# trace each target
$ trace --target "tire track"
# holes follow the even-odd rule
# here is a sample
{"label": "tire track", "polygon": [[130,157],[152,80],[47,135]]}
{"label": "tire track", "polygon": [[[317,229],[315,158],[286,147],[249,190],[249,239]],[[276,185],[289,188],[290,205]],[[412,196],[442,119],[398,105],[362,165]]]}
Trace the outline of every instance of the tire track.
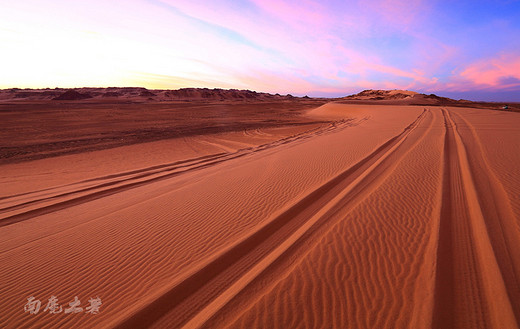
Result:
{"label": "tire track", "polygon": [[330,124],[320,129],[316,128],[269,143],[249,148],[242,149],[235,152],[219,153],[192,159],[177,161],[171,164],[160,165],[86,180],[64,186],[16,195],[9,197],[4,197],[1,201],[4,205],[0,210],[0,227],[13,224],[19,222],[91,201],[159,181],[171,178],[185,173],[210,167],[226,161],[246,156],[266,150],[273,149],[278,146],[305,140],[317,136],[361,123],[364,119],[354,122],[350,120],[344,120]]}
{"label": "tire track", "polygon": [[443,190],[437,256],[435,297],[432,324],[433,328],[518,328],[504,282],[489,236],[469,164],[466,150],[456,126],[448,110],[442,109],[446,127],[444,154]]}
{"label": "tire track", "polygon": [[[385,159],[358,185],[289,249],[203,324],[201,328],[260,328],[291,328],[300,326],[328,328],[367,328],[400,327],[394,316],[390,317],[386,325],[379,321],[376,326],[374,318],[384,319],[386,310],[382,307],[371,308],[382,296],[375,296],[378,285],[388,283],[377,271],[377,260],[351,251],[357,247],[346,241],[348,236],[356,226],[356,235],[363,235],[362,240],[358,240],[356,244],[370,248],[376,241],[368,242],[362,232],[378,233],[369,229],[370,224],[363,221],[356,224],[352,221],[351,213],[359,213],[359,207],[379,191],[402,165],[402,161],[428,138],[437,125],[436,113],[429,111],[420,124],[395,151]],[[354,264],[363,264],[363,280],[354,283]],[[401,266],[383,260],[385,277],[388,278],[395,269],[394,265]],[[370,312],[370,320],[355,323],[362,315],[358,317],[356,310],[361,313]],[[160,328],[168,325],[168,321],[160,321],[151,328]],[[336,279],[328,278],[323,271],[334,272]],[[381,234],[392,227],[382,223]],[[387,233],[399,235],[411,227],[407,227],[398,233],[394,230]],[[287,313],[284,311],[298,304],[297,308]],[[353,289],[349,293],[343,290],[347,285]],[[330,237],[339,235],[342,243]],[[323,265],[321,255],[327,259],[327,265]],[[383,248],[381,257],[386,259],[386,252]],[[413,277],[415,271],[411,271],[405,276]],[[392,297],[392,305],[400,298]],[[320,257],[316,258],[316,250],[320,250]],[[389,245],[389,254],[395,245]],[[415,251],[415,246],[405,245]],[[420,313],[416,315],[424,318],[424,313]],[[399,277],[399,283],[406,279]],[[385,218],[384,211],[380,218]],[[369,292],[364,294],[359,291]]]}
{"label": "tire track", "polygon": [[460,128],[465,128],[465,131],[469,131],[469,136],[461,132],[461,137],[469,150],[469,146],[473,152],[468,152],[472,172],[477,173],[473,176],[478,193],[478,196],[481,201],[482,210],[492,246],[505,283],[517,322],[520,322],[520,254],[517,246],[520,245],[520,237],[515,216],[510,203],[508,194],[492,168],[481,141],[474,126],[467,120],[457,113],[452,112],[452,116],[458,120]]}
{"label": "tire track", "polygon": [[190,328],[200,326],[263,271],[276,261],[290,249],[295,247],[303,236],[324,223],[339,206],[344,207],[347,198],[353,199],[363,191],[365,182],[374,180],[382,174],[375,169],[380,167],[390,155],[394,153],[408,137],[419,125],[429,112],[425,109],[402,133],[392,138],[355,165],[288,207],[266,224],[230,248],[215,256],[206,263],[200,265],[172,284],[171,288],[120,323],[115,324],[115,328],[132,328],[148,326],[163,321],[166,317],[168,327],[183,327]]}

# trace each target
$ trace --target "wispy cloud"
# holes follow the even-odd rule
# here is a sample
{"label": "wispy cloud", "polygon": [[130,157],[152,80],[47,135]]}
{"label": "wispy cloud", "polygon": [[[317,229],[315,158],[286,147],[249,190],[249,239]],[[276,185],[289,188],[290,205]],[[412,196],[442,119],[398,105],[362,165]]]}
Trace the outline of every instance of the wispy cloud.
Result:
{"label": "wispy cloud", "polygon": [[[22,0],[6,4],[0,14],[0,39],[4,48],[0,65],[5,86],[106,85],[132,83],[144,86],[160,87],[205,86],[246,88],[272,92],[290,92],[298,94],[344,93],[367,88],[413,88],[421,91],[464,90],[469,88],[510,89],[518,88],[520,44],[514,37],[520,33],[520,23],[511,18],[516,6],[510,3],[501,3],[491,8],[482,4],[457,4],[445,1],[365,0],[344,1],[290,0],[207,1],[197,0],[136,0],[103,2],[99,0],[55,1],[45,6],[36,0]],[[510,43],[492,42],[492,47],[478,43],[484,33],[488,44],[494,33]],[[470,7],[481,21],[502,22],[482,25],[466,13]],[[505,14],[500,17],[496,16],[497,7]]]}

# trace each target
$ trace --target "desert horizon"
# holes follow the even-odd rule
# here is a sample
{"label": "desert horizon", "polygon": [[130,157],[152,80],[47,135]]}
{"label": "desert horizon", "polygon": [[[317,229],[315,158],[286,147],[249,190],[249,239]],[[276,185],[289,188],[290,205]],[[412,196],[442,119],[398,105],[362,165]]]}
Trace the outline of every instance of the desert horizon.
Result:
{"label": "desert horizon", "polygon": [[[150,90],[140,87],[115,87],[99,88],[83,87],[85,88],[26,89],[12,88],[0,90],[0,108],[9,109],[3,115],[3,122],[25,122],[19,127],[6,127],[1,136],[5,141],[0,147],[0,164],[42,158],[64,154],[103,149],[143,142],[202,134],[206,134],[255,128],[311,124],[315,121],[300,115],[304,110],[330,102],[342,102],[351,104],[404,105],[417,105],[469,107],[495,110],[520,111],[520,104],[512,102],[479,102],[460,99],[456,100],[431,94],[428,95],[406,90],[365,90],[358,93],[336,98],[320,98],[274,94],[245,90],[212,88],[186,88],[174,90]],[[258,116],[257,109],[272,106],[270,113],[276,115],[276,109],[290,109],[295,111],[284,118],[262,118],[263,112]],[[140,113],[138,117],[128,117],[132,120],[138,119],[144,120],[137,129],[121,115],[121,111],[138,109],[143,105],[147,107],[146,111]],[[214,121],[220,113],[218,107],[206,106],[217,101],[236,113],[225,123]],[[88,124],[88,120],[93,120],[100,125],[98,131],[86,131],[84,135],[74,136],[77,125]],[[71,140],[52,140],[47,137],[46,143],[36,142],[42,133],[52,136],[54,127],[58,129],[61,135],[68,133]],[[54,121],[61,112],[57,109],[66,110],[71,117],[71,126],[56,126]],[[208,120],[199,122],[190,127],[192,114],[187,115],[182,111],[205,111]],[[43,124],[48,129],[27,133],[22,129],[32,129],[37,124]],[[117,131],[112,132],[112,136],[107,136],[103,129],[107,129],[111,126],[117,127]],[[29,106],[39,112],[29,117],[25,117]],[[19,141],[10,137],[17,133],[25,136],[18,136]],[[254,119],[264,119],[261,123]],[[175,123],[166,123],[173,119]],[[82,112],[88,109],[88,114]],[[115,106],[118,110],[112,111]]]}
{"label": "desert horizon", "polygon": [[290,0],[178,0],[50,1],[18,0],[0,4],[0,278],[0,328],[13,329],[165,329],[520,329],[520,37],[520,1]]}

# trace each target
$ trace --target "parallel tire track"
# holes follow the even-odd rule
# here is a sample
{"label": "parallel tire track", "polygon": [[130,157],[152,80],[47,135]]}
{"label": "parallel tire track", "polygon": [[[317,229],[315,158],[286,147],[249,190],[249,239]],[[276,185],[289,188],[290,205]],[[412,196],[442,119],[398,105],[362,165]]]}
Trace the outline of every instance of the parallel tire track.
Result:
{"label": "parallel tire track", "polygon": [[[0,199],[0,204],[5,204],[0,210],[0,227],[12,224],[88,202],[111,195],[159,181],[172,178],[181,174],[210,167],[226,161],[250,155],[254,153],[270,149],[280,145],[291,143],[327,133],[353,125],[358,124],[363,120],[354,123],[349,120],[342,120],[341,122],[333,123],[321,129],[317,128],[272,142],[230,153],[220,153],[193,159],[180,161],[169,164],[155,166],[87,180],[65,186],[7,197]],[[9,199],[14,199],[9,205]],[[29,197],[28,201],[22,200]]]}
{"label": "parallel tire track", "polygon": [[517,248],[520,244],[520,233],[516,224],[517,220],[512,209],[508,194],[492,168],[481,141],[474,126],[462,116],[453,111],[452,116],[459,122],[459,127],[470,134],[461,134],[462,140],[474,151],[468,153],[472,172],[477,173],[473,176],[476,185],[490,239],[505,283],[517,322],[520,322],[520,252]]}
{"label": "parallel tire track", "polygon": [[288,208],[266,224],[227,250],[215,256],[211,260],[179,278],[172,288],[120,323],[116,324],[116,328],[135,328],[148,326],[168,314],[168,327],[196,327],[201,325],[260,273],[298,242],[300,238],[315,226],[321,220],[326,220],[329,216],[344,199],[362,192],[356,188],[363,189],[362,184],[365,180],[374,180],[371,174],[377,176],[381,173],[374,172],[389,155],[394,153],[407,138],[410,133],[416,129],[429,112],[425,109],[402,133],[390,139],[368,156],[349,169],[334,178]]}
{"label": "parallel tire track", "polygon": [[448,110],[443,109],[446,131],[445,142],[443,194],[440,223],[437,259],[435,301],[433,316],[433,328],[518,328],[501,272],[489,236],[469,164],[466,150],[456,126]]}

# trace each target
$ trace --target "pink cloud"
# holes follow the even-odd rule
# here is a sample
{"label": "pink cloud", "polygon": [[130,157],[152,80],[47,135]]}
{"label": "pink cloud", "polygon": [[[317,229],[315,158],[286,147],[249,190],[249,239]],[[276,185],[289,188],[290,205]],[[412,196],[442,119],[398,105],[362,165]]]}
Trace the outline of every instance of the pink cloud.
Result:
{"label": "pink cloud", "polygon": [[452,71],[452,75],[443,79],[432,78],[429,83],[425,83],[413,82],[410,87],[413,89],[434,91],[439,92],[443,91],[458,92],[466,92],[478,90],[496,91],[511,90],[516,90],[520,89],[520,55],[508,55],[502,54],[492,58],[477,61]]}
{"label": "pink cloud", "polygon": [[513,87],[520,87],[520,55],[505,55],[503,54],[498,57],[479,61],[471,64],[464,69],[460,74],[461,77],[476,86],[494,89],[505,89]]}

